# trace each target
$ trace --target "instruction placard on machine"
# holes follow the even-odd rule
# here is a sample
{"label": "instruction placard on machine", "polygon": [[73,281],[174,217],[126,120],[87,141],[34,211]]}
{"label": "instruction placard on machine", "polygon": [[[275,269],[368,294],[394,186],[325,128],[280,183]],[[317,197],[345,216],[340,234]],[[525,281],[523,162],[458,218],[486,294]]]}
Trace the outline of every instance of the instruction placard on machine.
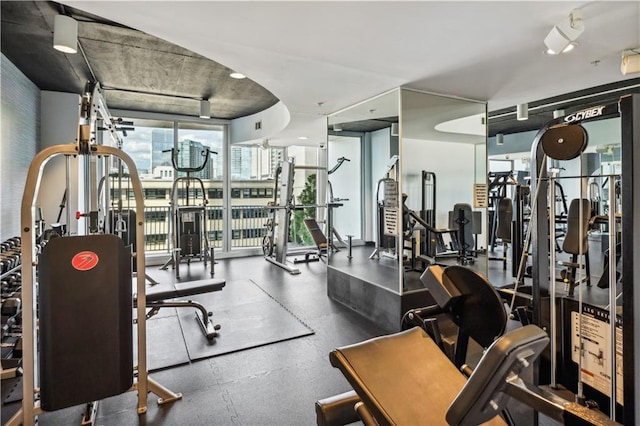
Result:
{"label": "instruction placard on machine", "polygon": [[[579,364],[580,337],[582,333],[582,354],[580,378],[581,381],[606,395],[610,397],[611,375],[611,360],[609,318],[609,312],[605,310],[591,306],[583,306],[582,325],[580,330],[579,316],[578,312],[571,312],[571,329],[572,361]],[[617,317],[616,327],[616,401],[623,406],[622,345],[622,325],[621,318]]]}
{"label": "instruction placard on machine", "polygon": [[384,181],[384,197],[383,210],[384,230],[384,234],[388,236],[396,236],[399,234],[398,219],[399,214],[398,213],[398,186],[397,181],[391,180]]}
{"label": "instruction placard on machine", "polygon": [[474,183],[473,188],[473,200],[474,208],[488,208],[488,192],[487,188],[488,188],[487,184]]}

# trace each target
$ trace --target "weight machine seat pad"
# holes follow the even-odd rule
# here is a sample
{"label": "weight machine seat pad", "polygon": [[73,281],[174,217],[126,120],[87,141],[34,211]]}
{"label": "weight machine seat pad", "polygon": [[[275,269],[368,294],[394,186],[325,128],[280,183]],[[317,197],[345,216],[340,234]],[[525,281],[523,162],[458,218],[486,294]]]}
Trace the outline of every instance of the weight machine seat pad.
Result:
{"label": "weight machine seat pad", "polygon": [[[376,420],[381,425],[445,424],[445,417],[450,404],[466,383],[465,377],[421,328],[415,327],[406,331],[376,338],[352,345],[333,350],[330,354],[330,363],[341,371]],[[501,418],[496,418],[486,424],[492,425],[505,425]]]}
{"label": "weight machine seat pad", "polygon": [[222,290],[226,284],[226,280],[222,279],[208,279],[202,280],[171,284],[169,288],[161,288],[153,287],[147,290],[146,295],[146,299],[147,303],[160,301],[170,299],[185,297]]}
{"label": "weight machine seat pad", "polygon": [[562,249],[565,253],[574,254],[578,254],[581,252],[580,248],[580,244],[582,241],[582,253],[585,254],[588,252],[588,237],[587,233],[591,216],[591,207],[589,199],[582,199],[582,212],[583,218],[581,231],[580,216],[580,199],[573,199],[570,204],[567,219],[567,228],[566,235],[564,239]]}

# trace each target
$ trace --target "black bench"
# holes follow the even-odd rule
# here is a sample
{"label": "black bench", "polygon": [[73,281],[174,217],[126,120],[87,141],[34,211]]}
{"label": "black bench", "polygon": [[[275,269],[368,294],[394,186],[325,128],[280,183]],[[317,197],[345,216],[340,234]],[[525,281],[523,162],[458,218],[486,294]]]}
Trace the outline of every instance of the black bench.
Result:
{"label": "black bench", "polygon": [[[159,285],[149,288],[146,294],[146,304],[150,309],[146,316],[147,320],[157,314],[161,308],[168,307],[192,307],[197,309],[195,312],[197,320],[205,336],[209,340],[213,340],[218,334],[218,330],[221,328],[219,324],[214,325],[211,320],[212,312],[207,311],[203,305],[197,302],[190,300],[171,300],[222,290],[225,286],[227,282],[223,279],[209,279],[164,285]],[[134,298],[134,305],[138,299]]]}

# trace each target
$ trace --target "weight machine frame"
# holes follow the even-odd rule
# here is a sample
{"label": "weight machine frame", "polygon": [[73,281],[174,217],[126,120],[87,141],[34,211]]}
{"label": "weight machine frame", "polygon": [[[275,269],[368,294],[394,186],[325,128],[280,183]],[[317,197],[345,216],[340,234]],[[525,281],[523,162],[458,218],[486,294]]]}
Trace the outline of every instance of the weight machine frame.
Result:
{"label": "weight machine frame", "polygon": [[276,178],[276,187],[274,193],[274,204],[266,208],[272,209],[271,220],[271,227],[266,227],[269,234],[265,238],[271,238],[271,249],[267,251],[263,242],[264,257],[269,262],[284,269],[292,275],[300,274],[300,270],[288,264],[286,259],[287,253],[287,244],[289,236],[291,212],[294,210],[293,201],[294,196],[293,191],[295,160],[292,156],[281,162]]}
{"label": "weight machine frame", "polygon": [[[395,170],[394,176],[397,176],[399,162],[400,160],[398,155],[393,155],[387,163],[387,168],[383,178],[378,180],[376,190],[376,246],[374,251],[369,257],[369,259],[379,259],[381,255],[397,259],[398,255],[398,250],[402,250],[400,247],[399,236],[397,230],[398,221],[401,220],[399,187],[398,189],[397,184],[398,180],[391,177],[391,173]],[[384,217],[387,210],[393,215],[395,213],[396,225],[396,232],[393,236],[389,235],[384,235],[384,227],[385,229]],[[395,194],[395,199],[387,202],[386,197],[381,201],[379,197],[380,186],[384,184],[386,193],[386,183],[396,183]],[[389,254],[387,251],[390,247],[382,247],[382,241],[383,237],[394,238],[396,254]]]}
{"label": "weight machine frame", "polygon": [[[282,161],[276,172],[275,181],[274,200],[265,207],[269,211],[268,219],[265,225],[267,233],[263,238],[262,248],[265,259],[271,263],[284,269],[292,275],[300,274],[300,270],[287,262],[286,258],[288,254],[287,247],[290,229],[291,213],[296,210],[301,210],[305,208],[331,208],[337,206],[316,204],[308,205],[295,205],[293,192],[294,176],[295,169],[326,170],[325,167],[310,165],[295,165],[294,157],[289,157]],[[319,260],[319,258],[312,258],[306,253],[303,260],[294,259],[294,263],[305,263],[311,261]]]}
{"label": "weight machine frame", "polygon": [[[204,184],[201,179],[190,175],[204,169],[208,162],[210,154],[218,154],[207,147],[201,154],[204,158],[203,164],[196,167],[179,167],[177,158],[179,151],[173,148],[162,152],[171,152],[172,165],[176,173],[181,172],[187,173],[187,176],[178,176],[174,179],[171,192],[170,210],[171,210],[169,225],[171,231],[170,248],[170,256],[160,269],[165,271],[171,265],[175,271],[175,277],[180,278],[179,266],[182,258],[186,258],[188,265],[193,257],[183,253],[181,245],[181,236],[180,226],[184,221],[184,217],[190,217],[200,222],[200,243],[198,259],[204,262],[205,271],[209,260],[210,262],[210,277],[214,276],[215,255],[213,246],[209,246],[207,227],[207,209],[208,201]],[[202,193],[202,206],[189,206],[189,187],[191,182],[200,186]],[[185,205],[179,205],[179,186],[183,182],[185,186]]]}
{"label": "weight machine frame", "polygon": [[[114,156],[124,161],[130,172],[136,205],[137,220],[135,233],[137,245],[137,252],[133,254],[138,271],[145,271],[144,228],[144,203],[141,184],[135,165],[131,157],[118,148],[96,144],[96,120],[98,114],[115,143],[121,146],[118,130],[109,113],[102,95],[99,83],[95,82],[87,85],[83,98],[79,126],[79,137],[77,143],[57,145],[46,148],[36,155],[30,165],[21,204],[21,233],[23,320],[23,398],[21,407],[5,424],[11,426],[22,424],[26,426],[37,424],[37,415],[43,412],[37,399],[39,385],[38,340],[36,267],[38,263],[36,255],[36,204],[43,171],[48,161],[57,155],[63,155],[68,159],[79,155],[87,159]],[[182,399],[182,393],[175,393],[149,377],[147,367],[146,324],[146,284],[144,274],[137,274],[136,285],[137,301],[137,364],[132,372],[134,382],[131,390],[138,390],[137,407],[138,414],[144,414],[147,410],[148,393],[151,392],[158,396],[159,405]],[[95,415],[97,408],[97,402],[88,402],[87,416]],[[69,174],[67,173],[66,187],[69,187]]]}
{"label": "weight machine frame", "polygon": [[[532,213],[536,217],[532,251],[533,256],[532,315],[534,324],[551,328],[555,315],[545,306],[548,302],[552,312],[555,308],[554,281],[549,260],[551,254],[547,243],[551,231],[547,219],[547,199],[548,183],[545,163],[546,155],[543,150],[542,137],[546,130],[569,123],[576,124],[607,118],[620,117],[621,127],[622,188],[622,232],[623,248],[622,252],[623,330],[623,378],[624,424],[637,424],[640,419],[640,406],[637,402],[640,377],[636,371],[640,363],[640,343],[634,338],[640,335],[640,309],[633,309],[640,305],[640,273],[635,274],[634,266],[640,263],[640,189],[634,177],[640,170],[640,95],[624,95],[618,102],[591,107],[550,121],[539,131],[532,145],[532,194],[537,193],[536,206]],[[615,274],[616,270],[616,242],[610,242],[609,262],[610,284],[610,318],[616,318]],[[615,375],[612,375],[609,413],[615,413],[616,388]],[[615,321],[610,321],[610,340],[615,346]],[[551,331],[552,355],[555,351],[555,325]],[[540,366],[536,365],[535,378],[539,381],[549,379],[540,377]],[[615,229],[615,219],[612,215],[610,229]],[[552,365],[551,377],[555,374]],[[610,233],[610,239],[614,238],[614,233]]]}

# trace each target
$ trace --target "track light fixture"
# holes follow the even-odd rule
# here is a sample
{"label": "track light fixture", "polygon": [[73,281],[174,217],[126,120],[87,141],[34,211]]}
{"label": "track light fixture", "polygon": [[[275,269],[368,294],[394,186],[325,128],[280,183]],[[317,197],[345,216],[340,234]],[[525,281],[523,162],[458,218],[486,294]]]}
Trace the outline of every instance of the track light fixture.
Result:
{"label": "track light fixture", "polygon": [[76,20],[71,17],[64,15],[57,15],[54,19],[54,30],[53,47],[57,50],[67,53],[71,53],[75,54],[77,51],[78,39],[77,41],[78,24]]}
{"label": "track light fixture", "polygon": [[207,119],[211,118],[211,106],[210,101],[206,99],[202,99],[200,102],[200,113],[199,117],[202,118]]}
{"label": "track light fixture", "polygon": [[525,103],[523,104],[519,104],[518,103],[516,113],[517,111],[517,115],[516,117],[518,121],[523,121],[528,119],[528,105],[529,104]]}
{"label": "track light fixture", "polygon": [[565,53],[571,50],[575,47],[577,38],[581,35],[584,30],[583,14],[581,9],[574,9],[563,21],[554,26],[544,40],[547,49],[545,53],[553,55]]}

